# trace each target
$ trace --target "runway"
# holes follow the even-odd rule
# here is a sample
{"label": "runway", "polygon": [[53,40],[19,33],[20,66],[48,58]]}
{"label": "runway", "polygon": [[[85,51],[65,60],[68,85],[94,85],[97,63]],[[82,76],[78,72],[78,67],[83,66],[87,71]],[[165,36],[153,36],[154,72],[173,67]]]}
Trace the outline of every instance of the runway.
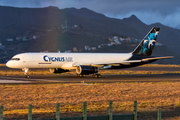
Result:
{"label": "runway", "polygon": [[[130,82],[180,82],[180,74],[177,74],[174,73],[170,74],[139,74],[121,75],[103,75],[102,73],[102,78],[92,78],[91,74],[85,77],[78,77],[75,75],[60,75],[62,74],[56,75],[30,75],[32,76],[28,79],[23,76],[0,76],[0,84],[28,84],[47,83],[114,83],[119,82],[117,83]],[[127,69],[127,70],[140,71],[144,70],[145,72],[146,70],[153,71],[180,71],[180,67],[138,67],[134,68]],[[7,70],[9,69],[5,69],[3,70]]]}
{"label": "runway", "polygon": [[103,75],[103,77],[101,78],[93,78],[90,76],[80,78],[73,75],[36,75],[32,76],[28,79],[23,76],[0,76],[0,83],[2,84],[6,83],[7,84],[12,84],[16,83],[20,84],[27,83],[107,83],[124,82],[180,82],[180,74],[136,74],[134,75]]}

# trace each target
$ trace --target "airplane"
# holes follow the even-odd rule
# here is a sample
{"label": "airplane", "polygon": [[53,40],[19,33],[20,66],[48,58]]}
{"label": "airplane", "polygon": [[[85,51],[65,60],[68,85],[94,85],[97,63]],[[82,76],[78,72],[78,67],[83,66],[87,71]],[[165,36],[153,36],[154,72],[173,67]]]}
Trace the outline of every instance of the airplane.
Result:
{"label": "airplane", "polygon": [[26,78],[29,78],[28,72],[30,68],[48,68],[51,73],[61,73],[68,72],[71,70],[75,70],[77,74],[77,76],[82,77],[86,75],[92,74],[92,77],[96,77],[98,78],[102,76],[98,72],[99,70],[104,69],[118,69],[134,67],[153,62],[160,59],[173,58],[172,56],[156,57],[151,55],[156,42],[156,40],[158,36],[160,28],[156,27],[153,27],[149,32],[142,40],[136,48],[132,52],[128,53],[54,53],[50,52],[46,53],[37,53],[39,52],[31,53],[23,53],[15,55],[13,58],[6,63],[6,66],[10,68],[18,68],[23,70]]}

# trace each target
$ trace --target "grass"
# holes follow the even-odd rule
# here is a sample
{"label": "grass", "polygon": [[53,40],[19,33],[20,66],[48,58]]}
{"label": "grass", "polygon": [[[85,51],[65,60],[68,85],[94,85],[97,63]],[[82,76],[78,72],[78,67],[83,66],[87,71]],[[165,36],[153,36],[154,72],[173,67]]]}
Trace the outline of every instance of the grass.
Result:
{"label": "grass", "polygon": [[180,67],[180,65],[172,64],[145,64],[141,66],[139,67]]}
{"label": "grass", "polygon": [[6,66],[6,64],[0,64],[0,66]]}
{"label": "grass", "polygon": [[[33,117],[34,115],[38,118],[43,118],[44,114],[48,118],[54,116],[56,102],[61,104],[61,117],[72,116],[81,116],[83,102],[86,101],[88,105],[87,110],[88,108],[88,114],[92,115],[101,114],[108,114],[108,101],[111,100],[113,101],[113,112],[118,114],[123,113],[132,113],[133,109],[133,101],[136,100],[138,101],[139,111],[141,114],[141,116],[153,113],[159,109],[162,109],[163,111],[174,110],[166,115],[171,114],[175,112],[179,112],[180,100],[180,83],[176,82],[177,83],[166,82],[156,83],[150,82],[152,83],[113,83],[109,84],[103,83],[93,84],[89,86],[81,84],[48,84],[26,85],[0,85],[0,105],[4,106],[4,113],[5,118],[23,118],[23,116],[27,116],[27,109],[29,104],[33,104]],[[148,110],[151,113],[143,113]],[[138,120],[143,120],[142,118]]]}
{"label": "grass", "polygon": [[[102,74],[110,75],[111,74],[121,75],[122,73],[122,75],[125,74],[167,74],[176,73],[180,73],[180,71],[139,71],[123,70],[100,70],[99,73]],[[11,70],[5,71],[0,70],[0,75],[4,76],[15,75],[24,75],[24,72],[22,71]],[[43,71],[39,70],[35,71],[35,70],[33,71],[29,71],[28,74],[31,75],[55,75],[55,74],[51,73],[47,70],[48,71],[41,70]],[[76,73],[74,72],[70,72],[66,73],[60,73],[63,75],[76,75]],[[57,75],[59,74],[56,74],[56,76]]]}

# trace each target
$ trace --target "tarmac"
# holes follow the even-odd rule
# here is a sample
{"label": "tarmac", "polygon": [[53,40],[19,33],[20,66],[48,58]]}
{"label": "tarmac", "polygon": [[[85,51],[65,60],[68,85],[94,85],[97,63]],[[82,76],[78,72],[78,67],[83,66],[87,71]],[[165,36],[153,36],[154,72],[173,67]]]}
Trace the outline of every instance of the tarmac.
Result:
{"label": "tarmac", "polygon": [[[56,75],[33,75],[28,78],[28,79],[23,76],[0,76],[0,84],[28,84],[47,83],[113,83],[120,82],[118,83],[129,82],[180,82],[180,74],[170,73],[172,74],[139,74],[121,75],[103,75],[103,73],[101,78],[94,78],[90,75],[89,75],[85,77],[78,77],[74,75],[60,75],[62,74]],[[142,71],[180,71],[180,67],[134,67],[136,68],[131,68],[125,70]],[[3,70],[8,72],[9,68],[7,68],[4,66],[0,66],[0,70]],[[120,70],[122,70],[121,68]]]}

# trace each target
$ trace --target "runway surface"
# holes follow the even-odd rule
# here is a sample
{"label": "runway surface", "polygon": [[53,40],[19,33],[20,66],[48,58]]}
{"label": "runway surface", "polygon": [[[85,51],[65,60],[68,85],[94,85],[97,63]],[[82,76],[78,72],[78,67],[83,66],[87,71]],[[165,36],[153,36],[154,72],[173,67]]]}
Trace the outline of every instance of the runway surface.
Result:
{"label": "runway surface", "polygon": [[[103,75],[102,73],[102,78],[92,78],[92,76],[90,75],[81,78],[74,75],[33,75],[28,79],[23,76],[0,76],[0,84],[28,84],[33,83],[31,84],[42,83],[105,83],[124,82],[180,82],[180,74],[148,74],[122,75]],[[180,67],[136,67],[134,68],[127,69],[125,70],[142,71],[165,71],[180,71]],[[9,70],[8,68],[0,66],[0,70]]]}
{"label": "runway surface", "polygon": [[106,83],[123,82],[180,82],[180,74],[138,74],[134,75],[103,75],[103,77],[101,78],[93,78],[90,76],[80,78],[72,75],[51,75],[40,75],[30,76],[32,77],[28,79],[23,76],[0,76],[0,83],[8,83],[6,84],[13,83],[50,83]]}

